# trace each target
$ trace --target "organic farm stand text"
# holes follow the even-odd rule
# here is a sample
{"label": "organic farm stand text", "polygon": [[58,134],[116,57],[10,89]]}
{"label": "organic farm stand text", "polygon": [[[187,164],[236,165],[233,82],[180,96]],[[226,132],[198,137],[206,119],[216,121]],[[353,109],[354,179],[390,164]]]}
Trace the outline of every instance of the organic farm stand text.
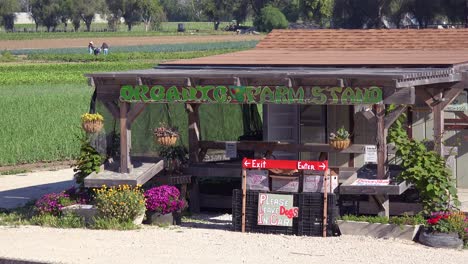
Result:
{"label": "organic farm stand text", "polygon": [[[329,160],[331,168],[338,167],[340,173],[350,168],[355,170],[364,165],[361,154],[365,153],[366,145],[374,145],[377,149],[376,179],[385,179],[388,175],[388,152],[386,138],[388,129],[403,112],[413,117],[412,107],[424,108],[433,114],[433,131],[428,138],[434,138],[434,150],[444,156],[444,110],[466,87],[468,62],[467,47],[461,44],[468,41],[468,30],[275,30],[251,50],[187,60],[163,63],[154,69],[133,71],[89,74],[94,82],[96,99],[107,108],[114,118],[120,120],[120,173],[132,172],[132,161],[130,157],[132,123],[149,103],[175,104],[185,104],[188,122],[188,141],[190,163],[188,173],[196,177],[239,177],[242,164],[203,162],[208,149],[226,149],[226,142],[201,140],[199,108],[206,104],[263,104],[263,140],[229,142],[236,145],[237,151],[249,151],[255,155],[247,158],[259,159],[264,153],[291,157],[293,161],[304,155],[320,154],[321,159],[305,159],[310,160]],[[374,197],[380,214],[389,216],[388,193],[399,194],[407,189],[396,185],[397,190],[376,189],[371,192],[364,187],[353,188]],[[351,132],[351,145],[343,150],[334,149],[326,143],[326,131],[336,131],[343,125]],[[198,186],[195,179],[192,185],[191,210],[199,211]],[[386,106],[392,104],[397,105],[396,110],[386,114]],[[313,140],[300,140],[315,132]],[[306,167],[319,164],[300,164]],[[266,166],[259,160],[258,166]],[[446,45],[449,38],[452,45]],[[302,118],[306,113],[309,119]]]}

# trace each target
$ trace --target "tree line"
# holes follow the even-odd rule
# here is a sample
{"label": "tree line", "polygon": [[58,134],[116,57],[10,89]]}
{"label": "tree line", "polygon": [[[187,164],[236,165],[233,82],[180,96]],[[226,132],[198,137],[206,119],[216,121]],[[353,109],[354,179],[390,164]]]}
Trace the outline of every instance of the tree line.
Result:
{"label": "tree line", "polygon": [[40,25],[46,27],[48,31],[54,31],[59,24],[63,24],[66,30],[70,22],[76,32],[83,22],[88,32],[96,14],[105,14],[110,30],[116,29],[122,19],[130,32],[134,25],[144,23],[146,30],[157,30],[162,21],[229,21],[234,20],[239,24],[243,23],[248,20],[253,20],[256,26],[267,31],[272,28],[285,27],[286,23],[300,21],[314,24],[323,28],[398,28],[408,26],[415,26],[421,28],[425,28],[435,23],[468,24],[468,0],[238,0],[234,1],[230,0],[0,0],[0,22],[6,30],[14,30],[15,12],[29,12],[36,25],[36,31]]}

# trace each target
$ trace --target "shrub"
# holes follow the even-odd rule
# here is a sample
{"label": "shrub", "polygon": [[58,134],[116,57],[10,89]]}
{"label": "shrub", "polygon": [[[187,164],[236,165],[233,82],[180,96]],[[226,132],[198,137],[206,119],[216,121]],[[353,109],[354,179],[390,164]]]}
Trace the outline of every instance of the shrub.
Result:
{"label": "shrub", "polygon": [[93,222],[90,226],[90,228],[94,229],[115,230],[130,230],[136,229],[140,228],[131,221],[129,221],[123,222],[113,218],[105,218],[97,217],[95,218],[94,218]]}
{"label": "shrub", "polygon": [[254,24],[257,29],[258,30],[264,32],[269,32],[273,30],[274,29],[284,29],[288,27],[288,22],[285,16],[278,8],[269,5],[261,9],[261,11],[260,16],[259,16],[255,19]]}
{"label": "shrub", "polygon": [[88,138],[85,135],[81,140],[80,156],[78,158],[75,164],[74,163],[75,168],[74,169],[75,175],[74,175],[76,183],[83,186],[85,177],[94,172],[98,173],[100,171],[100,167],[104,159],[91,145]]}
{"label": "shrub", "polygon": [[83,218],[73,214],[67,214],[62,216],[58,216],[47,214],[41,214],[43,215],[38,215],[31,218],[30,222],[35,225],[43,226],[47,227],[64,228],[81,228],[85,227],[85,222]]}
{"label": "shrub", "polygon": [[183,209],[187,203],[185,201],[180,199],[180,193],[178,189],[174,186],[162,185],[164,186],[155,187],[148,190],[144,194],[146,201],[146,209],[149,211],[157,212],[163,215],[171,213]]}
{"label": "shrub", "polygon": [[78,203],[77,202],[70,198],[70,196],[64,192],[60,193],[53,193],[47,194],[41,197],[35,204],[35,209],[37,213],[41,215],[44,214],[48,214],[52,215],[57,216],[61,214],[61,208],[74,204]]}
{"label": "shrub", "polygon": [[95,189],[95,199],[94,201],[98,211],[98,216],[104,219],[114,219],[120,222],[127,222],[132,221],[140,214],[144,213],[145,207],[145,198],[139,186],[135,187],[132,187],[128,185],[120,185],[117,187],[106,188],[104,184],[101,189]]}

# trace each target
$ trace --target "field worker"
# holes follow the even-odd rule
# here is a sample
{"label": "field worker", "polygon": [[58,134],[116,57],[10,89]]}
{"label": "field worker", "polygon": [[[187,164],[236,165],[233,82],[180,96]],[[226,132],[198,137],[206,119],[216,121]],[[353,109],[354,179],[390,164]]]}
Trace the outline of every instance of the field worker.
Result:
{"label": "field worker", "polygon": [[107,43],[105,42],[104,41],[101,47],[102,51],[103,49],[103,54],[106,55],[108,55],[108,51],[109,47]]}
{"label": "field worker", "polygon": [[88,51],[90,55],[93,55],[94,53],[94,46],[93,41],[90,41],[88,47]]}
{"label": "field worker", "polygon": [[100,48],[95,48],[94,51],[94,55],[96,56],[100,54],[101,50]]}

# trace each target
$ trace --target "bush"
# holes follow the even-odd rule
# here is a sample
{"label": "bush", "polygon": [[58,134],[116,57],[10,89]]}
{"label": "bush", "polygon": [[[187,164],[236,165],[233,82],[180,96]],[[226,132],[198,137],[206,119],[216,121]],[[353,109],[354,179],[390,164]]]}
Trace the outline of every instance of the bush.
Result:
{"label": "bush", "polygon": [[459,212],[433,212],[430,217],[427,221],[426,226],[430,231],[435,232],[449,233],[453,232],[458,233],[459,237],[465,241],[468,240],[468,219],[463,213]]}
{"label": "bush", "polygon": [[100,167],[104,159],[91,145],[88,138],[85,135],[81,140],[80,156],[78,158],[76,164],[74,164],[75,168],[74,169],[75,175],[74,175],[76,183],[81,185],[83,188],[84,182],[84,178],[90,174],[94,172],[98,173],[100,171]]}
{"label": "bush", "polygon": [[133,221],[136,217],[145,212],[145,198],[140,187],[132,187],[128,185],[120,185],[117,187],[106,188],[104,184],[103,187],[99,189],[95,189],[95,204],[97,208],[99,217],[105,219],[114,219],[121,223]]}
{"label": "bush", "polygon": [[41,214],[43,215],[38,215],[31,218],[30,222],[35,225],[43,226],[47,227],[64,228],[81,228],[85,227],[85,222],[83,218],[73,214],[67,214],[62,216],[58,216],[47,214]]}
{"label": "bush", "polygon": [[39,215],[48,214],[55,216],[57,216],[61,214],[61,208],[77,203],[77,202],[71,199],[69,195],[64,192],[60,193],[53,193],[47,194],[41,197],[35,204],[35,209],[36,211]]}
{"label": "bush", "polygon": [[254,26],[260,31],[265,32],[269,32],[273,30],[274,29],[284,29],[288,27],[288,22],[285,16],[278,8],[271,6],[267,6],[261,9],[261,11],[260,16],[257,17],[254,22]]}
{"label": "bush", "polygon": [[180,193],[178,189],[174,186],[162,185],[164,186],[155,187],[148,190],[144,193],[146,200],[146,210],[151,211],[157,212],[163,215],[178,211],[184,208],[186,204],[184,200],[180,200]]}

